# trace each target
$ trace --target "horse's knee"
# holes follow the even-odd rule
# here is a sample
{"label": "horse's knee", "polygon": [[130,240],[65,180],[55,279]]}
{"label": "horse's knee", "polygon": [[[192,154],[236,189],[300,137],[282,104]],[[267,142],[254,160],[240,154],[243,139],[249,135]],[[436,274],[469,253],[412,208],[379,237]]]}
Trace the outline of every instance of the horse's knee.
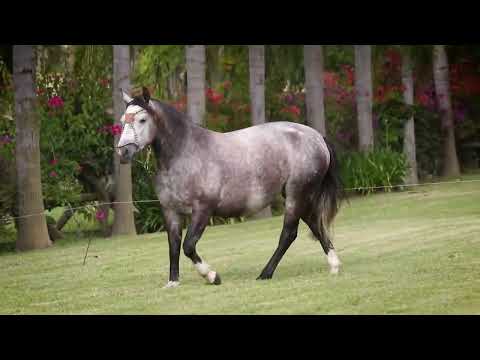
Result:
{"label": "horse's knee", "polygon": [[183,245],[183,251],[186,256],[190,258],[195,254],[196,248],[194,244],[188,242],[184,242]]}

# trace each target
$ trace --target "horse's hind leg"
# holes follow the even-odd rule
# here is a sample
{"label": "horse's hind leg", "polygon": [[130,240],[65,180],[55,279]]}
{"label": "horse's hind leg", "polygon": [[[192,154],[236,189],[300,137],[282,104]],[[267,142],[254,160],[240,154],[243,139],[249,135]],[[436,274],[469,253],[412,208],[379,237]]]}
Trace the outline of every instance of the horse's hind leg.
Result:
{"label": "horse's hind leg", "polygon": [[302,216],[302,220],[307,224],[312,232],[314,237],[318,239],[327,257],[328,262],[330,266],[330,270],[331,274],[337,274],[341,263],[337,256],[333,245],[329,237],[325,233],[321,233],[318,228],[317,216],[316,211],[309,211],[306,215]]}
{"label": "horse's hind leg", "polygon": [[273,255],[261,273],[257,280],[271,279],[275,270],[285,253],[296,238],[297,234],[300,217],[300,212],[297,206],[296,206],[287,199],[283,227],[280,237],[278,246]]}
{"label": "horse's hind leg", "polygon": [[209,283],[219,285],[221,281],[219,274],[212,270],[208,264],[202,261],[196,250],[196,245],[203,233],[208,223],[210,213],[206,209],[199,207],[194,207],[192,214],[192,220],[187,232],[183,245],[183,249],[186,256],[190,258],[200,275],[208,280]]}

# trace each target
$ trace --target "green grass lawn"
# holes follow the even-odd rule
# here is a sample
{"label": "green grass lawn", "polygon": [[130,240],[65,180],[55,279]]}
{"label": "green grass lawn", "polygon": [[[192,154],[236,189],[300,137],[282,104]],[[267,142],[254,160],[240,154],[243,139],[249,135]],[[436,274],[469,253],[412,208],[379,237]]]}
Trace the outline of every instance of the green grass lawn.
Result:
{"label": "green grass lawn", "polygon": [[[342,208],[335,225],[334,242],[343,265],[341,273],[337,276],[330,275],[325,257],[318,242],[312,241],[305,225],[301,226],[298,237],[281,262],[272,281],[255,280],[275,249],[281,229],[282,217],[231,225],[208,227],[198,246],[199,254],[219,272],[224,283],[220,286],[207,285],[183,254],[181,258],[181,286],[173,289],[161,289],[168,279],[168,245],[165,233],[137,237],[109,239],[96,238],[92,241],[86,265],[81,266],[88,239],[66,239],[48,249],[25,253],[3,252],[0,256],[0,313],[5,314],[480,314],[480,182],[419,187],[413,190],[353,199]],[[466,180],[480,177],[464,176]]]}

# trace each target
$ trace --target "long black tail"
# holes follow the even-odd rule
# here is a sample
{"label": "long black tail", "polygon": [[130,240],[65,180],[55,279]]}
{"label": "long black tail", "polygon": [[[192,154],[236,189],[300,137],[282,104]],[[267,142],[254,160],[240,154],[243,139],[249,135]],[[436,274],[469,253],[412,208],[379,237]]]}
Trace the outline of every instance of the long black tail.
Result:
{"label": "long black tail", "polygon": [[316,205],[317,227],[320,239],[319,239],[324,247],[327,245],[332,246],[329,236],[329,230],[333,221],[339,210],[342,201],[345,196],[344,187],[340,177],[340,170],[334,146],[325,137],[324,139],[330,154],[330,162],[329,167],[321,183],[315,190],[313,207]]}

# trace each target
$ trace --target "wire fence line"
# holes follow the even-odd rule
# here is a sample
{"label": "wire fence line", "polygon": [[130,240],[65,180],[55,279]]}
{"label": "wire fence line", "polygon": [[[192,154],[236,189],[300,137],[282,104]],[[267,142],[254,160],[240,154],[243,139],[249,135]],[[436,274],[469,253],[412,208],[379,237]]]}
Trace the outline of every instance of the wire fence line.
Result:
{"label": "wire fence line", "polygon": [[[360,187],[350,188],[344,189],[345,192],[360,191],[367,191],[385,189],[389,190],[397,188],[404,188],[426,186],[431,186],[449,184],[456,184],[471,183],[480,182],[480,179],[473,179],[471,180],[460,180],[450,181],[407,184],[392,185],[369,187]],[[150,200],[141,200],[117,202],[105,202],[74,207],[68,206],[68,210],[72,212],[90,207],[99,207],[107,205],[133,204],[140,203],[154,203],[160,201],[157,199]],[[9,216],[5,219],[0,219],[3,222],[7,223],[17,219],[21,219],[38,216],[49,215],[45,211],[41,213],[28,214],[20,216],[14,217]]]}

